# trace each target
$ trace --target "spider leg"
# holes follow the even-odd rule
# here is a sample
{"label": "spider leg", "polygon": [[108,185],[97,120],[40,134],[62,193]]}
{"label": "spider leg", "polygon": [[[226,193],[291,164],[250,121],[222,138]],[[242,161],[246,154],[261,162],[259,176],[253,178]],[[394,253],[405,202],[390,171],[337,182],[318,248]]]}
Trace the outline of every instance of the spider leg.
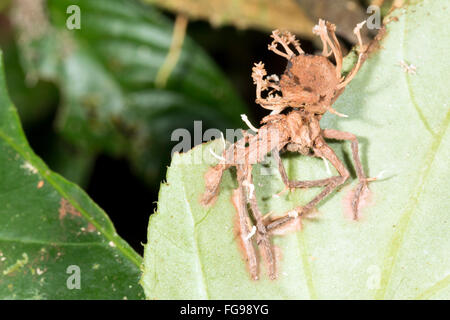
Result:
{"label": "spider leg", "polygon": [[279,151],[273,149],[272,154],[274,158],[277,162],[279,171],[286,188],[292,189],[293,188],[305,188],[325,186],[334,181],[341,176],[337,176],[323,179],[304,181],[289,180],[284,166],[280,156]]}
{"label": "spider leg", "polygon": [[297,216],[303,215],[311,211],[317,204],[331,193],[348,179],[349,173],[342,161],[337,156],[333,150],[328,146],[322,138],[318,138],[316,141],[316,145],[314,148],[315,155],[326,158],[337,170],[341,176],[331,177],[324,189],[314,198],[304,206],[299,206],[290,211],[284,216],[273,221],[267,225],[266,230],[271,231],[279,227],[292,220]]}
{"label": "spider leg", "polygon": [[259,249],[261,247],[262,255],[266,263],[267,267],[268,274],[270,279],[276,279],[275,261],[273,252],[269,237],[269,235],[263,222],[263,216],[258,206],[256,197],[254,193],[254,189],[252,173],[252,166],[248,165],[246,169],[246,176],[247,186],[253,186],[248,195],[248,201],[250,205],[251,210],[256,223],[257,232],[256,233],[256,239]]}
{"label": "spider leg", "polygon": [[237,166],[238,181],[239,185],[238,188],[233,191],[232,199],[238,213],[239,223],[239,230],[249,269],[252,279],[257,280],[258,278],[258,268],[256,255],[252,240],[250,236],[250,231],[248,222],[249,218],[247,207],[246,193],[243,185],[244,177],[242,166]]}
{"label": "spider leg", "polygon": [[356,75],[360,68],[365,54],[364,50],[364,46],[362,40],[360,32],[361,29],[366,22],[367,21],[363,21],[356,26],[353,31],[355,34],[358,40],[359,48],[360,53],[359,54],[358,59],[356,64],[345,78],[337,87],[338,90],[345,87],[354,77]]}
{"label": "spider leg", "polygon": [[361,196],[364,189],[367,188],[368,182],[370,180],[375,180],[373,179],[367,179],[364,172],[363,167],[360,160],[359,154],[359,150],[358,141],[355,135],[351,133],[339,131],[331,129],[326,129],[322,131],[325,138],[339,140],[346,140],[351,141],[352,156],[354,161],[357,175],[359,183],[355,191],[355,193],[351,203],[353,215],[354,219],[356,220],[358,216],[358,209]]}

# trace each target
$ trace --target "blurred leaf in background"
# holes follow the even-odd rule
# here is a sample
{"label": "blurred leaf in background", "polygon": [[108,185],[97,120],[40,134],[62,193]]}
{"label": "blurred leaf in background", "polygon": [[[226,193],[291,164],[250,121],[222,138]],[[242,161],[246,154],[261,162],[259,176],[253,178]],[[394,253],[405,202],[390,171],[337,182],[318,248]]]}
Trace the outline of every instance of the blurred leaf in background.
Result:
{"label": "blurred leaf in background", "polygon": [[[194,120],[203,120],[203,128],[214,127],[221,129],[239,126],[239,114],[245,112],[245,106],[226,77],[200,47],[186,36],[179,59],[169,78],[165,87],[157,87],[155,83],[159,70],[166,60],[172,40],[173,23],[150,6],[131,1],[119,0],[57,0],[15,0],[11,11],[11,15],[16,31],[22,61],[29,81],[43,79],[56,83],[60,89],[62,102],[57,114],[57,128],[63,137],[78,147],[95,153],[103,152],[128,158],[140,176],[152,184],[165,171],[161,169],[168,161],[172,144],[170,140],[172,131],[177,128],[192,128]],[[81,8],[81,29],[69,30],[65,24],[69,16],[66,12],[67,8],[75,4]]]}
{"label": "blurred leaf in background", "polygon": [[35,81],[35,79],[27,79],[26,75],[21,64],[19,50],[13,36],[12,27],[5,15],[0,15],[0,45],[4,52],[5,68],[5,72],[11,98],[15,102],[21,121],[31,136],[34,144],[40,149],[40,153],[45,155],[47,159],[47,164],[54,170],[70,180],[84,187],[87,185],[94,161],[95,157],[92,153],[82,149],[71,145],[65,141],[60,136],[52,135],[53,130],[46,131],[43,136],[38,136],[44,133],[38,132],[39,128],[47,126],[53,127],[53,123],[49,123],[53,116],[59,103],[59,94],[58,90],[54,84],[46,81]]}

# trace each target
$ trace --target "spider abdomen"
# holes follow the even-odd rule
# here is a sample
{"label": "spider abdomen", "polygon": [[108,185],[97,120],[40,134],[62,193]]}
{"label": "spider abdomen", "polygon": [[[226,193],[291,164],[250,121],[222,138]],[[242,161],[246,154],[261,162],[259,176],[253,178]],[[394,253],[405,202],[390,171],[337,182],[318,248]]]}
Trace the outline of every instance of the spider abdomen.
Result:
{"label": "spider abdomen", "polygon": [[293,56],[289,61],[285,71],[281,78],[280,83],[282,93],[284,98],[290,101],[292,107],[309,106],[322,106],[329,105],[334,95],[335,89],[339,83],[339,79],[336,74],[336,68],[325,56],[306,55],[302,55]]}

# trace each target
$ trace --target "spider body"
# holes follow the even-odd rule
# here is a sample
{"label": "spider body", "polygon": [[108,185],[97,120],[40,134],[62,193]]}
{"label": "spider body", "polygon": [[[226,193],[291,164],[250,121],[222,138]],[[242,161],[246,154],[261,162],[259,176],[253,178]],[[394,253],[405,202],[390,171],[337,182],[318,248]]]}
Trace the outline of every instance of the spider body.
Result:
{"label": "spider body", "polygon": [[[252,279],[258,279],[258,269],[255,251],[252,240],[254,237],[268,268],[267,268],[270,279],[276,278],[275,261],[269,237],[274,231],[308,213],[321,201],[349,178],[349,171],[324,139],[345,140],[351,141],[352,155],[359,183],[355,190],[351,205],[355,220],[358,216],[360,198],[369,181],[364,174],[359,156],[357,137],[351,133],[328,129],[321,129],[319,121],[326,111],[342,116],[331,106],[360,68],[363,52],[360,53],[357,63],[346,77],[341,77],[342,55],[339,43],[334,33],[335,26],[321,19],[318,24],[312,31],[321,37],[324,48],[321,55],[306,55],[295,38],[290,32],[282,33],[276,30],[272,34],[273,41],[268,49],[287,59],[287,68],[281,77],[274,75],[268,76],[263,63],[258,63],[253,67],[252,74],[253,81],[256,86],[256,103],[272,112],[261,120],[261,125],[255,136],[244,131],[244,137],[224,150],[221,160],[216,166],[210,168],[205,175],[205,191],[201,199],[203,206],[211,205],[217,197],[223,172],[230,167],[236,167],[238,188],[234,190],[232,200],[238,214],[241,239]],[[252,165],[262,162],[270,152],[278,164],[278,168],[286,190],[297,188],[323,187],[322,191],[306,205],[296,207],[281,217],[271,220],[265,219],[258,207],[252,173]],[[339,175],[314,181],[297,181],[289,180],[279,154],[287,150],[328,160],[336,169]],[[354,29],[361,52],[363,47],[359,31],[363,22]],[[249,205],[255,225],[252,229],[249,223]],[[336,66],[327,59],[333,53]],[[294,45],[297,55],[289,47]],[[278,49],[278,44],[284,48],[284,52]],[[263,97],[265,90],[269,92]],[[256,228],[256,232],[249,231]]]}
{"label": "spider body", "polygon": [[289,60],[285,71],[280,80],[280,84],[282,95],[285,99],[288,99],[291,107],[303,108],[314,113],[323,113],[327,111],[322,106],[327,105],[331,105],[335,94],[335,90],[340,80],[336,75],[335,66],[324,56],[307,55],[301,54],[293,57]]}

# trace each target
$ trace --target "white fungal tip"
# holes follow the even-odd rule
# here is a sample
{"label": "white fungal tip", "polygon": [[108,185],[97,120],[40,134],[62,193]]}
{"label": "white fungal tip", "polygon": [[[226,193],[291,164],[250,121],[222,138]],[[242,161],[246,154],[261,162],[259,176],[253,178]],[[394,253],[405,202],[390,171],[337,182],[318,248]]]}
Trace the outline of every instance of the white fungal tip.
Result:
{"label": "white fungal tip", "polygon": [[322,157],[322,159],[324,162],[326,169],[328,175],[331,175],[332,173],[327,160],[325,157]]}
{"label": "white fungal tip", "polygon": [[250,182],[246,180],[241,184],[246,187],[247,187],[248,191],[248,199],[252,199],[254,196],[254,192],[255,188],[254,184],[250,183],[248,183]]}
{"label": "white fungal tip", "polygon": [[256,230],[256,226],[253,226],[250,232],[245,238],[246,242],[247,241],[252,238],[255,234],[257,229]]}
{"label": "white fungal tip", "polygon": [[357,24],[357,28],[360,29],[366,24],[367,20],[366,20],[362,21],[362,22]]}
{"label": "white fungal tip", "polygon": [[209,149],[209,151],[211,154],[213,156],[217,159],[221,161],[225,161],[225,158],[216,154],[212,149]]}
{"label": "white fungal tip", "polygon": [[298,212],[295,210],[290,211],[288,212],[288,216],[292,218],[297,218],[298,216]]}
{"label": "white fungal tip", "polygon": [[241,114],[241,118],[246,125],[253,131],[256,133],[257,131],[258,133],[258,129],[251,124],[246,114]]}
{"label": "white fungal tip", "polygon": [[221,139],[223,146],[224,150],[225,150],[227,146],[226,145],[226,141],[222,132],[221,133]]}

